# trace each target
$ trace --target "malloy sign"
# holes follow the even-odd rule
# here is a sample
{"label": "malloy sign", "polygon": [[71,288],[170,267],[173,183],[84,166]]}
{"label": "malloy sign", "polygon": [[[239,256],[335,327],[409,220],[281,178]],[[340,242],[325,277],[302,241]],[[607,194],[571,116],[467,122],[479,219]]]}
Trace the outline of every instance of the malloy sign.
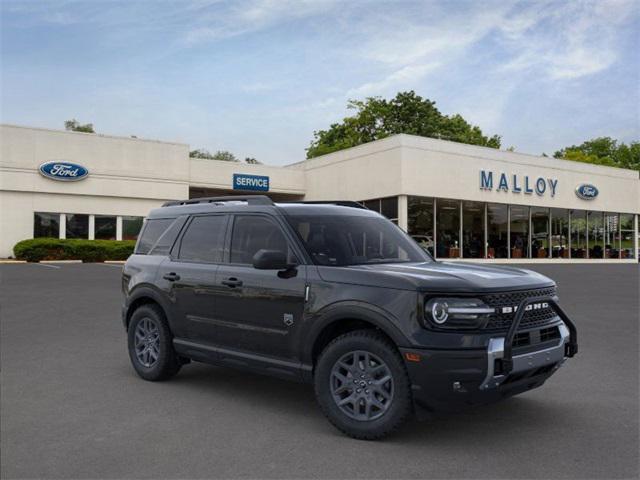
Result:
{"label": "malloy sign", "polygon": [[558,183],[558,179],[539,177],[531,177],[527,175],[508,174],[503,172],[497,173],[492,172],[494,171],[480,170],[480,189],[489,191],[493,190],[506,192],[530,194],[534,193],[540,196],[548,195],[554,197],[557,191]]}

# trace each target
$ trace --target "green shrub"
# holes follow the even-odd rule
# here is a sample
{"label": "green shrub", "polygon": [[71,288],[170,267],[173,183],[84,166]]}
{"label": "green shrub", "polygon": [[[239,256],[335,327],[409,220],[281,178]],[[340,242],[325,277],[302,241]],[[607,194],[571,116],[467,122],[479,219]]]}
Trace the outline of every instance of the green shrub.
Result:
{"label": "green shrub", "polygon": [[13,248],[15,258],[32,262],[43,260],[81,260],[85,262],[101,262],[107,260],[126,260],[133,252],[136,241],[130,240],[121,241],[105,240],[64,239],[48,238],[37,238],[20,241]]}

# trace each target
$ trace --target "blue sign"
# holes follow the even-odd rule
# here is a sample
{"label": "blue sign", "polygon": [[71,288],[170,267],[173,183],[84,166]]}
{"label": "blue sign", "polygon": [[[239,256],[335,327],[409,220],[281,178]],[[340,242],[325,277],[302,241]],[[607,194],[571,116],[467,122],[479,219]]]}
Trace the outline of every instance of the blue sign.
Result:
{"label": "blue sign", "polygon": [[269,191],[269,177],[267,176],[252,175],[246,174],[233,174],[233,190],[258,191]]}
{"label": "blue sign", "polygon": [[582,199],[587,200],[592,200],[596,198],[599,192],[599,191],[594,185],[588,184],[582,184],[577,187],[575,191],[577,196]]}
{"label": "blue sign", "polygon": [[51,161],[40,165],[39,170],[42,175],[48,178],[59,181],[78,181],[88,177],[89,172],[85,167],[71,162],[61,161]]}
{"label": "blue sign", "polygon": [[[558,179],[540,177],[536,178],[525,175],[509,174],[503,172],[495,175],[496,191],[530,194],[536,193],[539,197],[548,193],[551,197],[555,196],[558,185]],[[480,189],[485,190],[493,190],[494,186],[494,172],[490,171],[480,170]]]}

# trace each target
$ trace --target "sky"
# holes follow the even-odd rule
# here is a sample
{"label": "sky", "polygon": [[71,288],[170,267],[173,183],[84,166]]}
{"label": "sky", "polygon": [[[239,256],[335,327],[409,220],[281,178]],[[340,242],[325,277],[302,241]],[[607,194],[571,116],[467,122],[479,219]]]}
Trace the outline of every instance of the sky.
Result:
{"label": "sky", "polygon": [[93,124],[98,133],[189,143],[192,149],[229,150],[239,158],[254,157],[266,164],[281,165],[303,160],[314,131],[324,129],[350,114],[346,101],[372,96],[393,97],[399,91],[411,90],[434,101],[443,114],[460,114],[488,135],[501,134],[503,147],[530,154],[548,153],[601,135],[627,142],[640,139],[640,1],[464,1],[460,0],[407,2],[306,0],[188,1],[72,1],[0,0],[1,82],[1,122],[62,130],[67,119]]}

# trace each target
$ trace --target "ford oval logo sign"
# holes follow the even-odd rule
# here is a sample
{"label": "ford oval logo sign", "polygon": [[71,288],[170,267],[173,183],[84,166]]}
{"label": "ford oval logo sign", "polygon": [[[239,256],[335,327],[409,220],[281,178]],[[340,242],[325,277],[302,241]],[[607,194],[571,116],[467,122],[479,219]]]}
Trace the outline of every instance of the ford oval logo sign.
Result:
{"label": "ford oval logo sign", "polygon": [[83,179],[88,176],[89,173],[87,169],[81,165],[70,162],[62,161],[51,161],[40,165],[39,170],[42,175],[53,180],[64,181],[78,181]]}
{"label": "ford oval logo sign", "polygon": [[576,195],[580,198],[587,200],[592,200],[596,198],[599,192],[597,188],[590,184],[581,184],[576,189]]}

